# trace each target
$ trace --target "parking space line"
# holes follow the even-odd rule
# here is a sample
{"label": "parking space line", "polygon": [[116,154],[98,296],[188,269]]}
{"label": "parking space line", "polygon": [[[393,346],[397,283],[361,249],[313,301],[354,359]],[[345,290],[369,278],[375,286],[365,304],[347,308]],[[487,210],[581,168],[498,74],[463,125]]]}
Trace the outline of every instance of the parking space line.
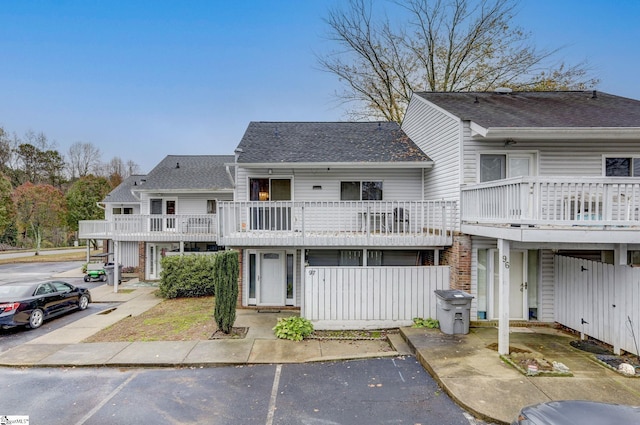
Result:
{"label": "parking space line", "polygon": [[[402,381],[402,382],[406,382],[400,370],[398,370],[399,375]],[[393,364],[396,368],[400,368],[399,367],[395,362],[395,359],[391,359]]]}
{"label": "parking space line", "polygon": [[134,372],[128,379],[121,384],[115,389],[101,402],[97,405],[90,411],[81,419],[74,425],[82,425],[88,420],[96,413],[107,403],[114,397],[130,382],[137,376],[139,372]]}
{"label": "parking space line", "polygon": [[279,385],[280,375],[281,377],[282,364],[277,364],[271,394],[267,418],[266,425],[272,425],[274,417],[276,406],[276,402]]}

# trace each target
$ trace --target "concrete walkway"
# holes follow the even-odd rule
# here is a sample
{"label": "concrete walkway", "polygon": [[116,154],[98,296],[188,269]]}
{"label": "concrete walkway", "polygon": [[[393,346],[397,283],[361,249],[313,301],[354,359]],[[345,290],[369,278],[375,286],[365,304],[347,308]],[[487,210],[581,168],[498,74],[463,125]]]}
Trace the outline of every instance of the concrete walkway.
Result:
{"label": "concrete walkway", "polygon": [[554,400],[573,399],[606,402],[640,406],[640,378],[626,377],[595,362],[593,355],[576,349],[568,344],[577,337],[551,328],[511,328],[510,346],[530,351],[549,361],[561,362],[569,368],[573,376],[526,376],[501,360],[496,351],[487,347],[498,340],[497,328],[471,328],[469,335],[446,335],[437,330],[402,328],[402,332],[415,352],[418,359],[453,399],[478,417],[498,423],[511,423],[523,406]]}
{"label": "concrete walkway", "polygon": [[501,360],[496,351],[487,347],[497,342],[497,328],[472,328],[468,335],[446,335],[437,330],[405,328],[390,337],[390,345],[383,341],[364,341],[308,340],[297,342],[277,339],[272,329],[278,318],[298,312],[262,313],[256,310],[238,309],[235,326],[250,328],[244,339],[227,339],[175,342],[137,342],[81,343],[89,336],[125,317],[138,315],[162,301],[154,293],[155,287],[132,281],[121,285],[115,294],[112,286],[104,285],[92,290],[94,302],[119,303],[117,308],[83,318],[67,326],[0,354],[0,365],[18,367],[101,366],[160,367],[235,365],[266,363],[291,363],[341,360],[414,354],[448,394],[465,409],[486,420],[497,423],[510,423],[523,406],[551,400],[578,399],[640,405],[640,379],[623,376],[596,363],[590,354],[575,349],[568,344],[574,337],[550,328],[512,328],[510,339],[511,346],[529,350],[550,361],[562,362],[572,371],[573,377],[525,376]]}
{"label": "concrete walkway", "polygon": [[204,366],[270,363],[292,363],[405,355],[410,354],[409,347],[399,334],[393,335],[394,344],[391,348],[387,341],[374,340],[307,340],[300,342],[277,339],[272,329],[278,318],[299,313],[283,311],[262,313],[256,310],[238,309],[235,327],[249,327],[248,333],[244,339],[221,339],[192,341],[82,343],[86,338],[126,317],[139,315],[159,303],[161,299],[155,296],[156,287],[133,282],[120,285],[118,293],[113,293],[113,286],[103,285],[91,291],[93,302],[120,303],[116,308],[86,317],[0,354],[0,366],[36,366],[40,367],[85,366]]}

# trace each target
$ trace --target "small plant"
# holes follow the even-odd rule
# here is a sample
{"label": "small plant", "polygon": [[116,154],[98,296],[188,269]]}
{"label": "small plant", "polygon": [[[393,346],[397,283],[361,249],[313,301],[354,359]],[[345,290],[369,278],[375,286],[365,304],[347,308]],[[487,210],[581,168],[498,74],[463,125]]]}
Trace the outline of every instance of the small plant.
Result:
{"label": "small plant", "polygon": [[414,325],[411,327],[416,328],[424,328],[435,329],[439,328],[439,321],[436,319],[429,318],[425,319],[416,317],[417,318],[413,318]]}
{"label": "small plant", "polygon": [[281,339],[288,339],[294,341],[300,341],[311,334],[313,331],[313,326],[309,320],[301,317],[289,317],[285,318],[279,318],[276,325],[273,329],[277,337]]}
{"label": "small plant", "polygon": [[81,270],[83,274],[86,274],[87,272],[87,263],[85,263],[82,265],[82,269]]}

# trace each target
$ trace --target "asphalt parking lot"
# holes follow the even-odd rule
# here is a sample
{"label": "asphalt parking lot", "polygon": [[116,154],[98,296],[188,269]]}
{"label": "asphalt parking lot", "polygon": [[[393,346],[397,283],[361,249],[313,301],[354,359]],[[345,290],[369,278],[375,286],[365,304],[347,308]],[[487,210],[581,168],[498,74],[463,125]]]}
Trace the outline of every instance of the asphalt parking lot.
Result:
{"label": "asphalt parking lot", "polygon": [[338,362],[230,367],[171,369],[82,369],[1,369],[2,395],[0,402],[0,415],[28,415],[31,423],[91,425],[152,423],[157,424],[313,424],[400,424],[467,425],[474,422],[442,392],[413,356]]}

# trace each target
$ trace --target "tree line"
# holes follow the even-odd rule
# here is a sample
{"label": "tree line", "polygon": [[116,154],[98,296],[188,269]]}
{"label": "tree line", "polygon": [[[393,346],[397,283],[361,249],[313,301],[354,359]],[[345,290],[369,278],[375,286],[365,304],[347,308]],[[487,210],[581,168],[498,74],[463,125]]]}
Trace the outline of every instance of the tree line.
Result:
{"label": "tree line", "polygon": [[52,141],[43,133],[29,131],[22,136],[7,131],[0,126],[0,250],[12,247],[35,248],[37,253],[42,247],[70,246],[76,238],[79,220],[104,219],[103,211],[96,204],[129,175],[140,173],[139,166],[131,160],[125,161],[117,156],[103,163],[100,148],[88,142],[74,142],[65,153],[57,149],[56,143]]}

